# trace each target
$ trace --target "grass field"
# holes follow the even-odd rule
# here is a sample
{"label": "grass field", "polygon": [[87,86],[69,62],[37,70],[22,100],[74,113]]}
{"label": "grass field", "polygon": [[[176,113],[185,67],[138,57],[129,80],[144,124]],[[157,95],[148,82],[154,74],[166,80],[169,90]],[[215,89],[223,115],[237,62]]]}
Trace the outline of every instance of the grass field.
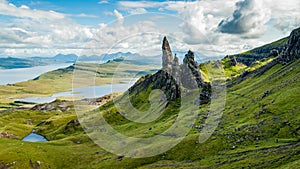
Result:
{"label": "grass field", "polygon": [[[199,129],[193,128],[185,138],[177,145],[165,153],[147,158],[136,159],[113,155],[96,145],[85,133],[80,125],[76,125],[74,121],[78,118],[72,108],[68,111],[13,110],[0,114],[0,132],[10,134],[13,138],[0,138],[0,165],[11,166],[15,168],[29,168],[32,160],[31,166],[40,164],[41,168],[162,168],[270,168],[298,168],[300,153],[300,132],[299,128],[300,124],[299,108],[300,102],[299,83],[300,71],[299,64],[299,59],[289,64],[285,65],[278,64],[259,76],[253,76],[227,89],[226,106],[218,127],[211,137],[204,143],[198,143]],[[118,113],[111,101],[98,109],[103,110],[103,114],[108,123],[119,132],[129,136],[150,137],[161,133],[171,126],[177,117],[177,103],[169,105],[166,112],[155,121],[143,124],[131,122]],[[45,143],[29,143],[20,141],[26,134],[30,133],[32,129],[36,129],[38,133],[43,135],[50,141]],[[193,126],[203,126],[209,109],[204,104]],[[149,103],[138,101],[135,107],[141,110],[149,109]],[[149,96],[150,92],[145,92],[137,98],[142,99]]]}

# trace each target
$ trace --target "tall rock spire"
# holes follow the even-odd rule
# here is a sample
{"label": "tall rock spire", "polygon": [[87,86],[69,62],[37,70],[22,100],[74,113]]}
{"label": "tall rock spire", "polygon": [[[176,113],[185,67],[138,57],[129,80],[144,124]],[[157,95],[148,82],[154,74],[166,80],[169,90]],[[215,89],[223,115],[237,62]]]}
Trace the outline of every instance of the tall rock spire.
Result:
{"label": "tall rock spire", "polygon": [[162,70],[163,70],[171,74],[172,68],[172,64],[173,58],[170,46],[168,41],[166,37],[163,38],[162,51],[163,55],[162,56]]}
{"label": "tall rock spire", "polygon": [[172,65],[172,76],[175,80],[178,85],[181,85],[181,70],[178,57],[177,57],[175,53],[174,59]]}
{"label": "tall rock spire", "polygon": [[203,76],[200,72],[200,69],[198,64],[194,59],[194,52],[193,52],[189,50],[187,54],[185,56],[184,61],[183,59],[181,78],[183,87],[188,88],[199,88],[203,86],[204,80]]}

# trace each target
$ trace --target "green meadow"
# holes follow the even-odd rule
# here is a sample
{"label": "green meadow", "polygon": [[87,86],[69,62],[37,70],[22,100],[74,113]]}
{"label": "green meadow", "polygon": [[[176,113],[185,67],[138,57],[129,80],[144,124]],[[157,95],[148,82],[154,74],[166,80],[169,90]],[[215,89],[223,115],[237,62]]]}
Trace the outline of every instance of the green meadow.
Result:
{"label": "green meadow", "polygon": [[[91,140],[81,126],[76,123],[77,118],[72,102],[58,100],[54,103],[65,102],[71,108],[67,111],[50,110],[21,110],[13,109],[5,111],[0,114],[0,132],[10,134],[11,138],[0,138],[0,165],[16,168],[27,168],[40,164],[40,168],[244,168],[298,168],[300,155],[299,132],[300,121],[299,112],[300,99],[299,86],[299,59],[285,65],[277,64],[259,76],[253,76],[227,89],[226,100],[226,106],[218,126],[212,136],[205,143],[199,143],[199,130],[194,127],[180,143],[165,153],[147,158],[130,158],[114,155],[104,150]],[[171,126],[178,115],[178,104],[175,102],[169,105],[164,113],[155,121],[143,124],[129,121],[119,113],[112,101],[89,113],[101,111],[103,116],[112,127],[120,133],[130,136],[137,136],[143,138],[151,137],[163,132]],[[20,140],[34,129],[37,133],[46,137],[50,141],[43,143],[27,143]],[[37,80],[32,80],[11,86],[3,86],[6,88],[30,90],[27,85],[46,81],[55,71],[43,75]],[[139,93],[133,102],[138,110],[148,110],[149,102],[140,101],[149,97],[151,90],[145,90],[145,92]],[[208,105],[202,105],[194,124],[194,126],[204,125],[209,109]],[[44,94],[67,89],[66,84],[43,93],[38,91],[33,94]],[[56,71],[64,71],[61,78],[67,81],[67,77],[73,75],[68,69]],[[233,68],[225,69],[225,74],[232,78],[232,72],[239,72]],[[48,81],[58,84],[55,78]],[[102,72],[110,68],[103,66]],[[227,63],[222,62],[225,68]]]}

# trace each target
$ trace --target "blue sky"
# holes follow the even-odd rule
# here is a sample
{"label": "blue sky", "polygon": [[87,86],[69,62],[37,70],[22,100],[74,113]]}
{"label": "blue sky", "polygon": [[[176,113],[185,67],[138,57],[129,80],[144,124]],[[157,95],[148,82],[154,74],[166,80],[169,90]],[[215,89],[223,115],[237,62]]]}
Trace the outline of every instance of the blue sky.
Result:
{"label": "blue sky", "polygon": [[208,56],[217,56],[242,52],[289,35],[291,30],[300,26],[299,0],[226,0],[176,1],[128,1],[94,0],[0,0],[0,57],[13,56],[21,57],[36,56],[52,56],[59,53],[74,53],[78,55],[99,55],[105,53],[120,52],[131,52],[152,55],[160,54],[161,40],[166,34],[173,49],[179,51],[185,51],[190,49]]}
{"label": "blue sky", "polygon": [[[13,4],[19,7],[25,5],[32,9],[44,10],[47,11],[52,10],[61,13],[69,14],[69,17],[73,19],[80,24],[92,27],[98,27],[98,23],[107,23],[111,22],[116,19],[112,13],[116,9],[121,10],[123,15],[130,15],[130,12],[120,5],[120,1],[108,0],[110,1],[92,0],[49,0],[45,1],[41,0],[8,0],[8,2]],[[147,12],[159,12],[157,8],[148,7]],[[175,14],[175,12],[166,10],[165,9],[164,13]],[[154,2],[164,2],[162,1],[151,1]],[[138,2],[140,1],[135,1]]]}

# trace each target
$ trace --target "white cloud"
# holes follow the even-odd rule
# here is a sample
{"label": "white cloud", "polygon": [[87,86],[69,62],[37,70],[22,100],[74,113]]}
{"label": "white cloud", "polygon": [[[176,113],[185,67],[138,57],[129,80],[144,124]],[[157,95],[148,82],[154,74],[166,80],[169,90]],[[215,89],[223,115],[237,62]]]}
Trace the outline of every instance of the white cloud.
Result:
{"label": "white cloud", "polygon": [[[92,53],[103,54],[107,52],[125,52],[129,51],[134,53],[137,52],[143,52],[143,48],[144,49],[152,50],[151,46],[158,47],[161,45],[152,45],[154,40],[157,35],[150,32],[157,32],[158,29],[154,23],[149,21],[145,21],[137,22],[129,26],[124,26],[123,22],[119,21],[124,19],[116,10],[115,13],[117,18],[116,22],[114,22],[108,25],[104,24],[101,24],[101,28],[95,34],[92,41],[85,45],[92,50],[87,51],[83,51],[84,55],[91,55]],[[149,36],[150,33],[153,37]]]}
{"label": "white cloud", "polygon": [[113,12],[108,11],[104,11],[103,14],[107,16],[113,16],[114,15]]}
{"label": "white cloud", "polygon": [[279,1],[279,0],[274,3],[274,1],[270,0],[265,0],[265,4],[272,10],[272,18],[275,20],[274,27],[281,31],[285,33],[289,33],[291,30],[296,28],[300,26],[300,11],[299,9],[300,5],[300,1],[298,0],[291,0]]}
{"label": "white cloud", "polygon": [[99,16],[89,14],[81,13],[82,14],[74,15],[72,15],[76,17],[89,18],[96,18]]}
{"label": "white cloud", "polygon": [[0,22],[1,25],[0,30],[0,53],[3,55],[14,55],[18,56],[42,54],[48,56],[52,51],[60,50],[77,49],[77,54],[89,38],[90,40],[93,36],[94,29],[82,26],[75,22],[64,14],[51,11],[46,11],[31,9],[23,4],[19,8],[9,4],[5,1],[1,0],[0,3],[0,15],[4,15],[8,16],[9,22]]}
{"label": "white cloud", "polygon": [[65,15],[63,14],[52,11],[33,10],[29,9],[30,8],[24,5],[23,5],[20,7],[19,8],[12,4],[11,4],[4,0],[2,0],[0,3],[0,14],[5,15],[19,17],[24,17],[34,19],[41,19],[45,18],[50,19],[61,19],[65,18]]}
{"label": "white cloud", "polygon": [[138,14],[142,14],[147,13],[147,10],[144,8],[137,8],[129,10],[129,13],[132,15]]}
{"label": "white cloud", "polygon": [[109,3],[108,0],[101,0],[97,3],[100,4],[108,4]]}
{"label": "white cloud", "polygon": [[168,3],[169,2],[162,2],[146,1],[119,1],[119,3],[118,3],[121,7],[130,8],[154,8],[162,6]]}
{"label": "white cloud", "polygon": [[29,9],[29,7],[25,5],[21,5],[20,8],[23,9]]}
{"label": "white cloud", "polygon": [[271,18],[271,9],[265,6],[263,1],[259,0],[244,0],[236,3],[236,8],[231,17],[224,19],[220,22],[218,27],[219,29],[222,33],[239,34],[246,34],[245,38],[246,37],[258,37],[263,34],[266,29],[265,25]]}
{"label": "white cloud", "polygon": [[[284,36],[293,29],[300,26],[300,15],[299,11],[300,1],[298,0],[277,1],[271,0],[229,0],[225,1],[219,0],[203,0],[199,1],[166,1],[162,2],[152,1],[120,1],[119,3],[120,9],[128,11],[140,8],[157,8],[157,11],[163,12],[170,11],[175,11],[182,20],[180,27],[183,33],[184,42],[194,46],[194,47],[207,52],[218,54],[237,53],[272,41]],[[283,31],[281,34],[277,32],[272,36],[262,36],[273,27]],[[274,21],[271,25],[270,21]],[[222,24],[219,23],[223,20]]]}
{"label": "white cloud", "polygon": [[100,29],[105,28],[107,25],[108,24],[102,23],[99,24]]}
{"label": "white cloud", "polygon": [[121,24],[123,23],[124,19],[123,15],[119,12],[119,11],[115,10],[113,12],[116,17],[117,17],[117,21]]}
{"label": "white cloud", "polygon": [[[35,10],[23,5],[17,7],[4,0],[0,0],[0,15],[5,15],[10,16],[10,23],[1,21],[0,34],[0,53],[15,55],[51,55],[56,52],[63,53],[88,54],[101,54],[107,52],[112,47],[115,51],[132,52],[138,52],[149,55],[160,54],[161,40],[162,36],[166,35],[170,38],[172,49],[180,51],[184,51],[190,49],[199,51],[208,55],[232,54],[240,52],[276,39],[270,39],[284,36],[278,33],[262,40],[259,36],[264,35],[264,31],[275,28],[284,32],[288,32],[299,25],[300,16],[298,8],[300,4],[299,0],[274,1],[272,0],[229,0],[225,1],[221,0],[181,1],[166,1],[162,2],[150,1],[118,1],[118,8],[110,12],[104,10],[104,14],[108,16],[115,16],[116,21],[110,24],[104,23],[100,23],[98,28],[91,28],[79,24],[70,18],[77,17],[92,18],[96,16],[83,13],[76,15],[70,15],[51,11]],[[242,28],[239,33],[234,34],[231,32],[223,33],[219,31],[218,25],[222,20],[228,24],[235,23]],[[167,14],[171,11],[177,16],[161,15],[157,14],[147,15],[147,11],[152,11],[156,9]],[[128,16],[129,23],[123,14],[142,14],[141,17]],[[240,17],[234,17],[233,14],[236,10]],[[108,1],[99,1],[100,4],[108,3]],[[241,1],[250,2],[244,6]],[[237,1],[240,5],[236,6]]]}

